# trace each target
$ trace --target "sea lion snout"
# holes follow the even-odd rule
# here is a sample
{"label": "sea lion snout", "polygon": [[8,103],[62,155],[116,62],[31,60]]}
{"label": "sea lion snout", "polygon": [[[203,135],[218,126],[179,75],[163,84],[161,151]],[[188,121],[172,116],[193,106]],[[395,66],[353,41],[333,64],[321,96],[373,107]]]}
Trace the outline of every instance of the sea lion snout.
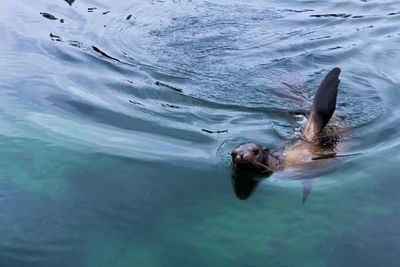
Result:
{"label": "sea lion snout", "polygon": [[231,157],[232,155],[232,160],[235,165],[237,169],[246,170],[258,169],[258,167],[254,164],[263,162],[264,157],[263,148],[260,146],[254,143],[244,143],[246,144],[241,144],[232,150]]}
{"label": "sea lion snout", "polygon": [[244,162],[251,162],[253,160],[253,156],[250,152],[242,151],[235,151],[235,149],[232,153],[232,159],[234,162],[236,164]]}

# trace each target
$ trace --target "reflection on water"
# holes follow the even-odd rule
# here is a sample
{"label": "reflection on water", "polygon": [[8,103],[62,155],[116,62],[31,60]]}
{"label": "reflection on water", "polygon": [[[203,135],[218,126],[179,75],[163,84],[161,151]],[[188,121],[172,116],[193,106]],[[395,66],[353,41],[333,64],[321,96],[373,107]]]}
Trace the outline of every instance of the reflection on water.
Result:
{"label": "reflection on water", "polygon": [[232,178],[231,179],[234,191],[237,198],[243,200],[248,199],[255,190],[260,182],[264,180],[259,177],[255,177],[251,175],[241,174],[236,172],[232,174]]}
{"label": "reflection on water", "polygon": [[[203,1],[110,1],[74,0],[33,2],[4,0],[0,5],[0,237],[0,266],[269,266],[298,266],[301,258],[309,266],[398,266],[399,259],[398,170],[400,141],[398,51],[400,10],[397,1],[299,2],[225,0],[214,3]],[[302,206],[303,185],[289,173],[274,174],[265,179],[249,180],[232,177],[229,153],[237,144],[252,141],[277,150],[284,139],[294,137],[295,112],[308,110],[309,104],[299,101],[298,92],[303,91],[312,96],[326,71],[336,66],[342,69],[336,114],[352,128],[350,156],[342,158],[330,173],[314,174],[312,194]]]}

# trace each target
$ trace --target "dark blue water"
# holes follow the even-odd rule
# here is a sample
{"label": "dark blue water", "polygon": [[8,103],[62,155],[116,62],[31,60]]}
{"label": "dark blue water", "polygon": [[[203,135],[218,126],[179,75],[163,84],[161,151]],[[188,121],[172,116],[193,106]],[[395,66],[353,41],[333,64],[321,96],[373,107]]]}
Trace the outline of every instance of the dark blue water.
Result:
{"label": "dark blue water", "polygon": [[[400,178],[399,174],[400,128],[400,4],[396,1],[249,1],[223,0],[216,3],[205,1],[51,1],[3,0],[0,4],[0,267],[39,266],[239,266],[400,266]],[[229,152],[240,142],[254,141],[277,150],[287,138],[293,137],[293,117],[284,111],[307,109],[298,92],[313,95],[325,73],[337,65],[342,69],[336,114],[351,128],[351,137],[346,153],[334,169],[313,178],[313,190],[306,203],[302,204],[302,183],[283,172],[261,181],[247,200],[238,200],[232,185]]]}

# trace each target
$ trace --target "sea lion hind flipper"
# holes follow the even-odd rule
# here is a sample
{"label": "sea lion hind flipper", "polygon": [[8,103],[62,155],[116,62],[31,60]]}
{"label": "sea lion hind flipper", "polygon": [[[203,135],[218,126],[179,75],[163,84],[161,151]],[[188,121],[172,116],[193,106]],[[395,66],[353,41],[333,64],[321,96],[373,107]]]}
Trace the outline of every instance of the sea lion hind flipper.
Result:
{"label": "sea lion hind flipper", "polygon": [[309,141],[313,141],[317,135],[321,132],[332,116],[335,110],[336,105],[336,101],[338,90],[340,69],[336,67],[331,70],[325,77],[321,83],[314,97],[312,107],[309,118],[305,127],[302,135],[305,140]]}

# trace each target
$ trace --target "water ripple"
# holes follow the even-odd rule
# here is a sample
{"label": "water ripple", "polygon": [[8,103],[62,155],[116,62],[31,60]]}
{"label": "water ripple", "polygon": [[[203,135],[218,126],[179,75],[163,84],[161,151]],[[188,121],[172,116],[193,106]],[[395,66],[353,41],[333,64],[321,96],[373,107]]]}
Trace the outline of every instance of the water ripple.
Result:
{"label": "water ripple", "polygon": [[[7,67],[0,82],[11,88],[3,102],[12,97],[7,114],[24,120],[23,127],[42,128],[57,140],[57,135],[71,139],[99,150],[131,157],[162,160],[168,155],[178,159],[209,160],[223,160],[217,152],[226,142],[231,145],[236,141],[252,139],[278,146],[280,141],[277,136],[287,136],[288,129],[277,133],[269,125],[290,124],[290,111],[310,109],[310,101],[305,95],[312,95],[324,73],[334,66],[340,66],[343,72],[338,101],[338,115],[353,126],[354,136],[352,150],[366,153],[383,147],[381,143],[400,144],[395,134],[397,126],[396,84],[399,80],[398,74],[384,63],[396,57],[396,42],[399,38],[397,9],[393,2],[382,5],[367,2],[331,4],[325,7],[313,2],[306,8],[299,4],[278,8],[265,7],[261,2],[234,4],[227,2],[218,3],[183,1],[154,1],[116,5],[108,3],[66,1],[68,5],[50,4],[37,5],[33,10],[22,4],[6,3],[5,7],[16,14],[14,19],[19,27],[0,28],[9,41],[2,44],[3,62]],[[383,127],[384,139],[370,136],[378,136]],[[11,12],[1,21],[9,23]],[[22,67],[26,61],[33,63]],[[20,88],[16,94],[12,88]]]}

